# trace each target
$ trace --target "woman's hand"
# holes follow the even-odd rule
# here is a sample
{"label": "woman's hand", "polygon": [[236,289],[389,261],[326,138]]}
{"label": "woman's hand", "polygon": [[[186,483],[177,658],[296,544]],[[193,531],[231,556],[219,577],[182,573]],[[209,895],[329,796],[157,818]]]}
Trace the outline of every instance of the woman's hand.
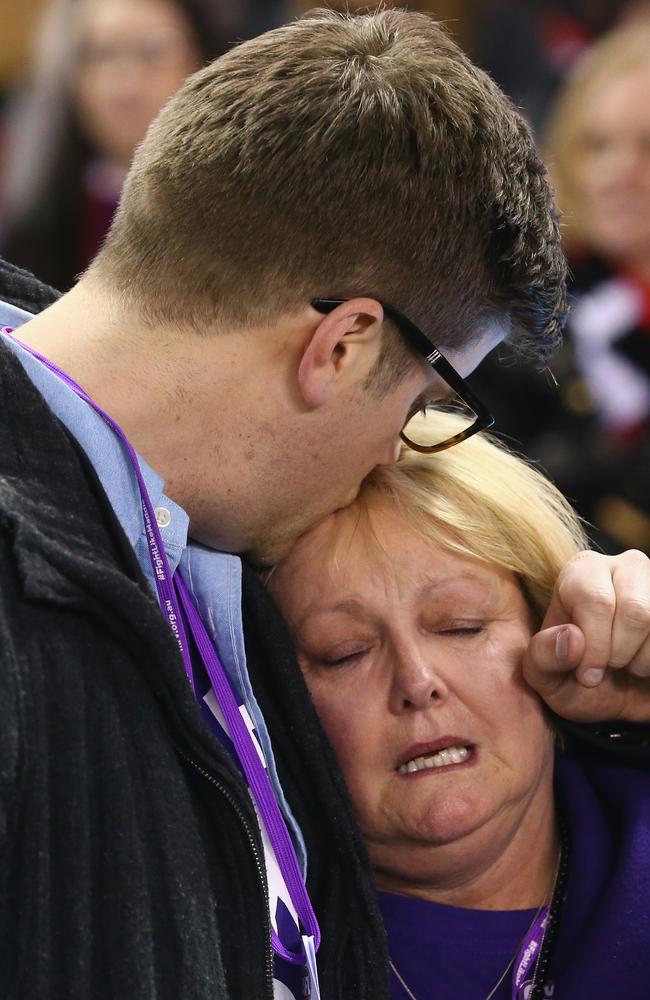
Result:
{"label": "woman's hand", "polygon": [[580,553],[565,566],[558,578],[548,611],[539,632],[532,638],[522,663],[525,680],[559,716],[578,722],[592,722],[609,720],[650,721],[650,560],[641,552],[631,550],[613,557],[591,552]]}

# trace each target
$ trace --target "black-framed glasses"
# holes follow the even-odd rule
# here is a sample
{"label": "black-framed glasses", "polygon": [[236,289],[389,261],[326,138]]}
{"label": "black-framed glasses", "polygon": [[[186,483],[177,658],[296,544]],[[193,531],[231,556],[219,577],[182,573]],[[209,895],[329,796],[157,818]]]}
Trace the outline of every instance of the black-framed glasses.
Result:
{"label": "black-framed glasses", "polygon": [[[494,417],[472,391],[466,381],[420,329],[400,311],[386,303],[380,302],[385,314],[395,325],[416,353],[420,355],[450,388],[451,394],[443,404],[417,404],[409,414],[400,435],[403,442],[417,452],[428,454],[448,449],[480,431],[493,427]],[[468,421],[461,431],[434,443],[435,437],[435,416],[441,409],[460,412]],[[320,298],[312,300],[311,304],[319,313],[328,314],[347,300],[343,299]]]}

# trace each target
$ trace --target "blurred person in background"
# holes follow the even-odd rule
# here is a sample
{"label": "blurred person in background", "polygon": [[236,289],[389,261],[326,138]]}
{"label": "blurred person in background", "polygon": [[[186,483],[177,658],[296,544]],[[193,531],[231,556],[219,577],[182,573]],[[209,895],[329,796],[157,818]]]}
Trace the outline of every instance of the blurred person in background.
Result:
{"label": "blurred person in background", "polygon": [[551,110],[546,129],[546,154],[558,191],[558,203],[563,216],[566,244],[573,273],[572,304],[566,347],[553,366],[559,385],[549,376],[510,369],[510,391],[504,395],[502,370],[497,398],[494,370],[490,367],[479,374],[479,386],[496,409],[497,425],[543,465],[593,527],[593,538],[610,551],[622,543],[650,551],[650,169],[650,22],[650,18],[620,27],[597,42],[577,64]]}
{"label": "blurred person in background", "polygon": [[1,207],[3,255],[64,291],[95,254],[109,226],[135,148],[158,111],[188,75],[226,49],[216,7],[208,0],[66,0],[52,5],[46,13],[32,92],[19,99],[7,129],[5,180]]}
{"label": "blurred person in background", "polygon": [[578,66],[559,99],[549,120],[547,147],[566,227],[566,240],[574,271],[575,298],[571,326],[578,364],[585,377],[601,423],[606,430],[626,438],[643,430],[650,412],[650,21],[614,32],[594,46]]}
{"label": "blurred person in background", "polygon": [[537,134],[542,131],[550,103],[567,74],[590,45],[603,33],[612,29],[621,18],[635,15],[649,5],[647,0],[559,0],[467,0],[472,16],[471,55],[499,84],[522,109]]}

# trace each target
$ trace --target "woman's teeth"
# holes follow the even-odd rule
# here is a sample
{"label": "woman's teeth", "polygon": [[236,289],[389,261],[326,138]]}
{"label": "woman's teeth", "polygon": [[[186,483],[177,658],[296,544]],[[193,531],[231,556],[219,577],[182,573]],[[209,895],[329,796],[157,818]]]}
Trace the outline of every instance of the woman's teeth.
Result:
{"label": "woman's teeth", "polygon": [[431,768],[435,768],[463,762],[469,757],[470,752],[468,748],[464,746],[455,746],[446,748],[430,756],[423,756],[417,757],[403,764],[397,769],[398,773],[411,773]]}

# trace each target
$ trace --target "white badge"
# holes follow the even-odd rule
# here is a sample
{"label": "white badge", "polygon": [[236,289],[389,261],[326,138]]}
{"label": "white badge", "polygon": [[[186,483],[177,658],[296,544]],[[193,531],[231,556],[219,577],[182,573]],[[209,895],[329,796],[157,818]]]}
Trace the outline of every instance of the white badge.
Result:
{"label": "white badge", "polygon": [[302,935],[303,946],[306,958],[310,989],[310,1000],[320,1000],[320,993],[316,960],[316,955],[313,936]]}

